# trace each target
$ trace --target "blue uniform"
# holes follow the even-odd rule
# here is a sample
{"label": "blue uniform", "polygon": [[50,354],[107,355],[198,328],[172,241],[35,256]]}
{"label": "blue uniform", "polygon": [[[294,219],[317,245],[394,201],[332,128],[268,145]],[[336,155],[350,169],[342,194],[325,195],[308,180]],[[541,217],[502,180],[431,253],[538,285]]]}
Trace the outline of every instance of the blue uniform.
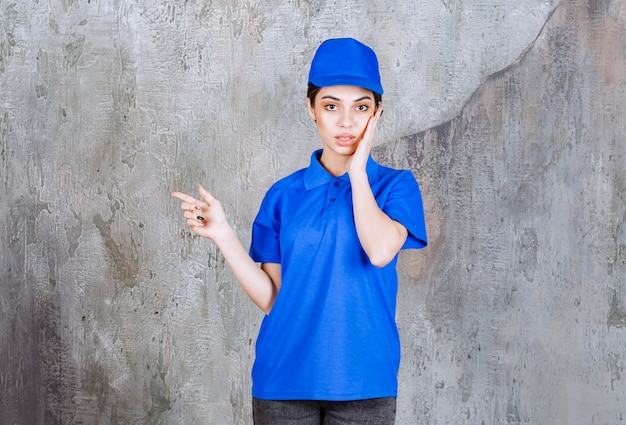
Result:
{"label": "blue uniform", "polygon": [[[351,187],[348,175],[334,177],[323,168],[319,161],[320,150],[313,153],[309,167],[298,171],[276,182],[267,192],[253,226],[250,254],[256,262],[281,263],[282,285],[270,314],[264,317],[256,344],[256,357],[252,372],[254,398],[275,400],[351,400],[397,396],[397,376],[400,360],[400,344],[395,318],[397,289],[396,258],[385,267],[377,268],[371,264],[359,241],[354,222]],[[427,242],[421,196],[418,185],[410,171],[396,170],[379,165],[370,156],[366,169],[371,188],[378,205],[388,216],[404,225],[410,233],[402,249],[425,247]]]}

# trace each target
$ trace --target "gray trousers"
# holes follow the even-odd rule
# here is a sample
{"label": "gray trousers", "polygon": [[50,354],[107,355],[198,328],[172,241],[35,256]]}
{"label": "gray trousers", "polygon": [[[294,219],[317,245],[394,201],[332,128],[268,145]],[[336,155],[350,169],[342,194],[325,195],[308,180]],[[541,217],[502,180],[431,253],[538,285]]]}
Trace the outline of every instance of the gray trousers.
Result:
{"label": "gray trousers", "polygon": [[253,416],[255,425],[395,425],[396,398],[382,398],[348,401],[285,400],[261,400],[253,397]]}

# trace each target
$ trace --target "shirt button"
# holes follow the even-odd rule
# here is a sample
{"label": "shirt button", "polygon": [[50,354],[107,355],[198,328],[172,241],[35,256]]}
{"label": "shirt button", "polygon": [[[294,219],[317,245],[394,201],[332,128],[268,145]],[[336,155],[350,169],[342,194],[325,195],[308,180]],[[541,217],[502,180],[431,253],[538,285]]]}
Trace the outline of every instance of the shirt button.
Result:
{"label": "shirt button", "polygon": [[334,202],[335,200],[335,199],[333,196],[331,199],[330,197],[330,202]]}
{"label": "shirt button", "polygon": [[340,183],[338,182],[334,182],[334,186],[337,187],[339,187]]}

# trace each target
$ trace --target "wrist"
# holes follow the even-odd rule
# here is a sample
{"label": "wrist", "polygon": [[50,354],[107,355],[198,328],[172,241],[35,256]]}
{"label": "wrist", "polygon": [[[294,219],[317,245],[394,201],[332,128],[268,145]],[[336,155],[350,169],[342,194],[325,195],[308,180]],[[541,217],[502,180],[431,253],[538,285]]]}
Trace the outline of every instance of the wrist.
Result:
{"label": "wrist", "polygon": [[232,226],[228,222],[224,222],[220,227],[215,230],[211,236],[212,241],[219,247],[229,243],[233,238],[237,239],[236,233]]}
{"label": "wrist", "polygon": [[354,169],[349,168],[347,171],[349,176],[351,180],[358,179],[363,179],[367,180],[367,173],[365,169],[358,168]]}

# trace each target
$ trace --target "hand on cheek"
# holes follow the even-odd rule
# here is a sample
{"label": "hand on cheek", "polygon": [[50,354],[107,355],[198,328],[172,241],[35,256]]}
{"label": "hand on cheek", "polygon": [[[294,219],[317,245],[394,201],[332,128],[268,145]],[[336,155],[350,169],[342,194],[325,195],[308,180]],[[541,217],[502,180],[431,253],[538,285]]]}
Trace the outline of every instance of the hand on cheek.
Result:
{"label": "hand on cheek", "polygon": [[369,119],[362,138],[359,143],[355,151],[349,160],[347,166],[348,173],[351,173],[359,171],[365,171],[367,162],[372,148],[372,142],[376,125],[383,111],[382,106],[379,106],[375,114]]}

